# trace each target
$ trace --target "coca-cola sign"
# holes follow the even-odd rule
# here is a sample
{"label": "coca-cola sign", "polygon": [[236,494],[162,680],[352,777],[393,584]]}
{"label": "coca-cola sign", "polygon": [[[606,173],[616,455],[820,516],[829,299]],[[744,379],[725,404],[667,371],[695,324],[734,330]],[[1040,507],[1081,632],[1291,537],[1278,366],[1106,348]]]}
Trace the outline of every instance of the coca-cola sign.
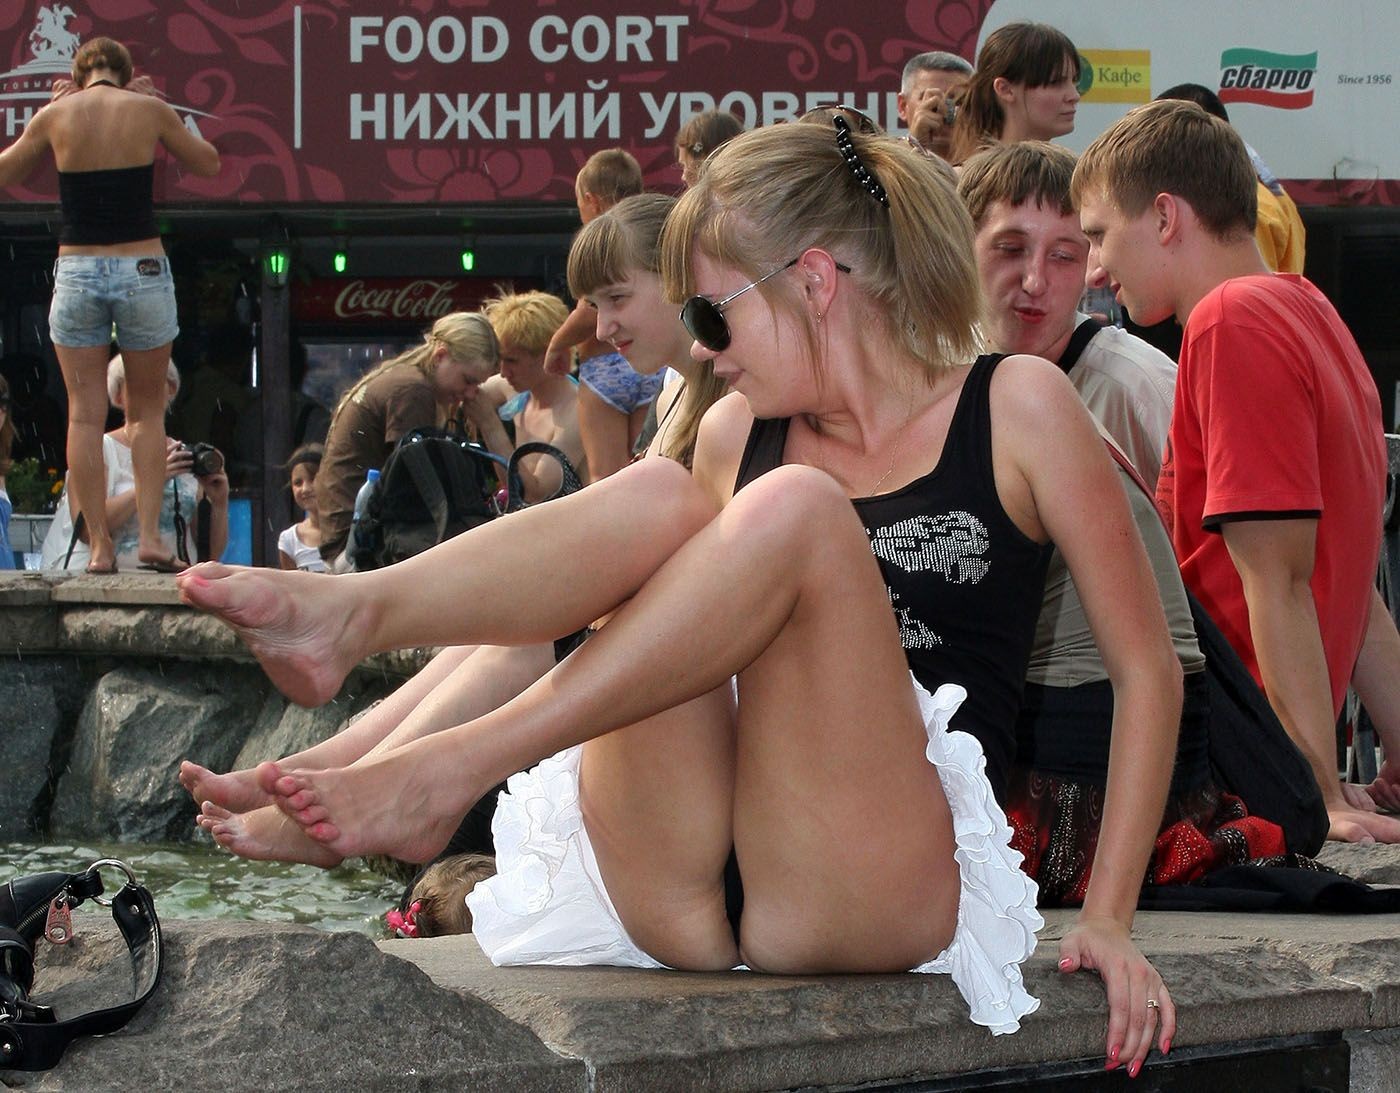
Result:
{"label": "coca-cola sign", "polygon": [[351,279],[321,279],[293,285],[292,302],[294,319],[303,322],[365,323],[428,325],[450,312],[475,310],[495,291],[492,281],[483,278],[355,278]]}

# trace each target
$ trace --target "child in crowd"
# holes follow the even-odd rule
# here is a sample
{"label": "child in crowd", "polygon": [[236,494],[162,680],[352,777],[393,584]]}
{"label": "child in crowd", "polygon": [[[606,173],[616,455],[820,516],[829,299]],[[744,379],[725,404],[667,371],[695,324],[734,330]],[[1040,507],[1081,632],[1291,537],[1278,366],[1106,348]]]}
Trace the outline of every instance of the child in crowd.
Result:
{"label": "child in crowd", "polygon": [[[571,366],[571,358],[576,359],[579,379],[578,423],[587,466],[586,482],[601,480],[627,464],[663,381],[661,375],[643,375],[632,367],[620,348],[597,337],[594,311],[581,299],[565,322],[552,337],[546,353],[546,370],[563,375]],[[576,198],[582,224],[587,225],[622,200],[643,193],[642,169],[633,156],[621,148],[612,148],[593,154],[580,170],[576,180]]]}
{"label": "child in crowd", "polygon": [[398,937],[424,938],[471,933],[472,917],[465,899],[479,882],[496,874],[495,857],[478,853],[461,853],[440,859],[422,871],[409,886],[399,908],[386,913],[386,923]]}
{"label": "child in crowd", "polygon": [[286,464],[290,477],[289,484],[295,505],[303,514],[303,520],[282,530],[278,540],[281,569],[300,569],[315,572],[325,572],[326,564],[320,553],[321,533],[314,481],[323,456],[323,447],[319,444],[309,444],[296,449]]}
{"label": "child in crowd", "polygon": [[732,113],[722,110],[709,110],[694,114],[679,128],[675,143],[677,162],[681,169],[683,184],[688,187],[694,185],[703,162],[720,147],[744,131],[743,125]]}

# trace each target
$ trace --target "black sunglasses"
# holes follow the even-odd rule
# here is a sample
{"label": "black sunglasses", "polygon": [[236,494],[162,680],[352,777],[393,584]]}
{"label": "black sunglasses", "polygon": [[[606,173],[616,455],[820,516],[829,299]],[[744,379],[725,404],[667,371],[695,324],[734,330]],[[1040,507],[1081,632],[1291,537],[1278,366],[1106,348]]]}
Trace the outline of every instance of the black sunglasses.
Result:
{"label": "black sunglasses", "polygon": [[[684,303],[680,313],[680,318],[688,332],[697,343],[713,352],[720,352],[726,349],[731,341],[731,333],[723,314],[723,309],[736,298],[761,283],[795,265],[800,259],[801,255],[717,301],[701,295],[690,296]],[[836,269],[849,274],[851,269],[843,264],[835,263]]]}

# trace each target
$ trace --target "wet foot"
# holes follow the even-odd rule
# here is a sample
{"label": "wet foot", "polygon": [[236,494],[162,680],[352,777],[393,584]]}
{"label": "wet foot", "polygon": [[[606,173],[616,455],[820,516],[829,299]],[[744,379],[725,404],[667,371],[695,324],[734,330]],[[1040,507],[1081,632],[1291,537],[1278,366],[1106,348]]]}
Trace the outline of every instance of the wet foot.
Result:
{"label": "wet foot", "polygon": [[219,845],[237,856],[251,860],[274,861],[314,865],[324,868],[334,868],[343,858],[329,847],[308,837],[297,823],[274,807],[263,807],[239,814],[205,801],[196,820],[197,825],[210,833]]}
{"label": "wet foot", "polygon": [[253,569],[205,562],[177,576],[177,587],[183,602],[215,615],[238,634],[282,693],[301,706],[316,707],[332,699],[346,677],[367,651],[356,644],[363,627],[352,625],[353,609],[334,579],[325,575]]}
{"label": "wet foot", "polygon": [[210,802],[230,812],[242,813],[273,804],[272,797],[259,787],[255,771],[250,768],[219,775],[191,761],[182,761],[178,776],[180,783],[190,794],[198,806]]}
{"label": "wet foot", "polygon": [[374,760],[335,770],[284,770],[275,763],[262,763],[257,770],[260,787],[276,796],[276,806],[310,837],[344,857],[381,853],[409,862],[428,862],[448,844],[463,816],[480,794],[473,794],[459,762],[445,761],[440,734],[401,747]]}

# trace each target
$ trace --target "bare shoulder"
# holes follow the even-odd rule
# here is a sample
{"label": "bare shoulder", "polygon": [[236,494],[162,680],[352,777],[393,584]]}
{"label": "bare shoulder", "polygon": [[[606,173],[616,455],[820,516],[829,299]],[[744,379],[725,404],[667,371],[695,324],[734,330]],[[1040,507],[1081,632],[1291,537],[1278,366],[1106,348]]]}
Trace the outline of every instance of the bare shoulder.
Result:
{"label": "bare shoulder", "polygon": [[705,414],[701,422],[698,443],[715,445],[726,449],[738,446],[741,454],[754,420],[746,399],[737,392],[730,392],[715,403]]}
{"label": "bare shoulder", "polygon": [[1001,361],[992,377],[989,393],[994,423],[1033,427],[1034,432],[1042,432],[1049,421],[1070,414],[1077,419],[1085,414],[1081,399],[1068,378],[1057,365],[1043,358],[1026,354],[1015,354]]}
{"label": "bare shoulder", "polygon": [[722,505],[732,496],[734,483],[754,419],[744,396],[732,391],[709,408],[701,421],[697,438],[693,470],[696,478]]}

